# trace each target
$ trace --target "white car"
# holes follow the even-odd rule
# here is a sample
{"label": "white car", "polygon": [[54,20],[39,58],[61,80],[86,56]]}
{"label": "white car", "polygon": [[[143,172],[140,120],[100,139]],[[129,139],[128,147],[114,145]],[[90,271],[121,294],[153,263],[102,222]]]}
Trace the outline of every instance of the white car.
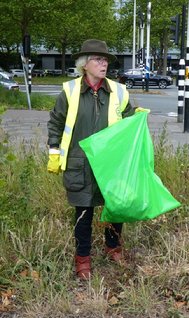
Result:
{"label": "white car", "polygon": [[13,75],[13,77],[24,77],[24,73],[23,69],[12,69],[10,70]]}
{"label": "white car", "polygon": [[77,70],[77,68],[73,68],[75,67],[71,68],[68,68],[66,72],[66,75],[70,77],[80,77],[81,75]]}
{"label": "white car", "polygon": [[18,83],[16,83],[13,79],[9,78],[7,78],[7,75],[3,75],[1,71],[0,74],[0,86],[4,87],[5,89],[12,90],[19,90],[19,86]]}
{"label": "white car", "polygon": [[13,74],[8,72],[7,72],[0,67],[0,74],[8,79],[13,78]]}

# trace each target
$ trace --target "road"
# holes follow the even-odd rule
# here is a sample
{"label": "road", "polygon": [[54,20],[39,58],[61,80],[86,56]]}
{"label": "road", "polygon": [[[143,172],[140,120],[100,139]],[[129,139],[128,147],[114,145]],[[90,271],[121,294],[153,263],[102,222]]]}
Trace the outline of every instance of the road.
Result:
{"label": "road", "polygon": [[177,116],[178,98],[178,88],[175,86],[173,86],[163,90],[159,89],[154,89],[149,90],[149,93],[140,94],[136,93],[132,93],[132,90],[130,90],[130,100],[133,106],[139,106],[150,109],[152,114],[156,114],[160,115],[176,117]]}
{"label": "road", "polygon": [[[151,134],[152,133],[153,137],[161,135],[161,133],[165,131],[165,126],[168,139],[176,148],[179,145],[189,144],[189,133],[183,133],[183,123],[178,123],[176,117],[173,113],[177,111],[177,87],[173,87],[165,90],[150,90],[148,94],[138,90],[130,90],[130,98],[133,105],[139,105],[143,107],[147,107],[151,109],[151,112],[148,117],[148,123]],[[28,112],[28,110],[9,109],[2,116],[2,121],[1,125],[4,130],[9,136],[9,142],[17,148],[19,143],[23,143],[30,147],[33,142],[37,144],[40,149],[47,150],[47,122],[49,119],[49,111],[39,111],[33,110]],[[61,86],[42,86],[32,87],[34,91],[42,92],[45,94],[50,94],[57,95],[61,90]]]}
{"label": "road", "polygon": [[[142,89],[137,87],[136,89],[129,89],[130,95],[130,100],[133,106],[139,106],[150,109],[152,114],[156,114],[166,116],[177,117],[177,112],[178,88],[174,85],[170,87],[165,88],[167,89],[150,88],[148,93],[142,93]],[[32,85],[32,92],[36,92],[51,95],[57,96],[61,91],[62,87],[61,85]],[[24,92],[26,87],[22,84],[19,89]]]}
{"label": "road", "polygon": [[[57,95],[61,92],[62,86],[60,85],[32,85],[32,92],[45,94],[52,95]],[[20,91],[24,92],[26,91],[25,86],[26,85],[19,85],[20,87]]]}

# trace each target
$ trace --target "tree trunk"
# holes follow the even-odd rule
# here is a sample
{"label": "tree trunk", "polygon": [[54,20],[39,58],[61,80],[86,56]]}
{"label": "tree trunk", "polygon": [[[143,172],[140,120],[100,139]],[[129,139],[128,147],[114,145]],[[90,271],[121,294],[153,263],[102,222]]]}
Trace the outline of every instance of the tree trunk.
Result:
{"label": "tree trunk", "polygon": [[66,47],[65,43],[62,43],[62,50],[61,63],[62,75],[65,75],[65,61],[66,51]]}
{"label": "tree trunk", "polygon": [[164,50],[163,65],[163,75],[166,75],[167,71],[167,56],[168,48],[166,44],[165,45]]}
{"label": "tree trunk", "polygon": [[161,38],[160,40],[160,46],[159,57],[158,74],[162,74],[163,62],[163,42]]}
{"label": "tree trunk", "polygon": [[163,37],[163,45],[164,49],[163,64],[163,75],[166,75],[167,71],[167,59],[168,47],[167,42],[168,44],[168,33],[166,32],[164,32]]}

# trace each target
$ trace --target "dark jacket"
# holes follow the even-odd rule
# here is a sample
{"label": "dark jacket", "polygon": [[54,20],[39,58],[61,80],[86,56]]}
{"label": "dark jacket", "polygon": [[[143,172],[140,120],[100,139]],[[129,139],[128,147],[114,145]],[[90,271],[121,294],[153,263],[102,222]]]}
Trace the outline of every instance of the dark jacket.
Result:
{"label": "dark jacket", "polygon": [[[91,88],[87,85],[85,81],[82,81],[80,98],[78,112],[69,149],[67,161],[67,166],[66,170],[63,174],[63,185],[65,186],[69,203],[74,206],[82,206],[86,207],[103,205],[104,201],[99,189],[88,161],[78,142],[83,139],[107,127],[108,125],[108,111],[110,88],[106,80],[105,79],[102,85],[98,92],[98,97],[95,97]],[[63,90],[58,97],[54,108],[50,113],[50,119],[48,122],[48,143],[50,147],[59,146],[62,136],[64,128],[68,107],[66,96]],[[123,113],[122,112],[123,117],[133,114],[133,110],[129,102],[128,104]]]}

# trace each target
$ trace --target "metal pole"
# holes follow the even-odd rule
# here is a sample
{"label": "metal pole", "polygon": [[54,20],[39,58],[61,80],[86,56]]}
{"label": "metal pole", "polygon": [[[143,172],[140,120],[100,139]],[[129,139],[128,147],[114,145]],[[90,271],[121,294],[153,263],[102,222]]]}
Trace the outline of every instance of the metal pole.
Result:
{"label": "metal pole", "polygon": [[29,94],[31,94],[31,59],[29,59],[28,62],[28,82]]}
{"label": "metal pole", "polygon": [[184,59],[185,51],[185,32],[186,16],[186,5],[183,5],[182,8],[182,27],[181,42],[181,54],[180,58],[183,59]]}
{"label": "metal pole", "polygon": [[26,89],[26,93],[27,97],[28,105],[29,110],[31,110],[31,103],[30,96],[29,92],[28,87],[27,75],[26,74],[28,70],[28,58],[26,58],[24,57],[23,48],[21,44],[20,47],[20,51],[22,63],[24,74],[25,85]]}
{"label": "metal pole", "polygon": [[[189,81],[188,76],[185,81],[185,99],[184,116],[184,132],[189,132]],[[188,10],[187,27],[187,45],[186,62],[186,75],[188,75],[189,71],[189,0],[188,3]]]}
{"label": "metal pole", "polygon": [[188,3],[188,10],[187,25],[187,40],[186,55],[186,78],[189,78],[189,1]]}
{"label": "metal pole", "polygon": [[144,24],[142,21],[140,24],[140,48],[144,49],[143,48],[144,46]]}
{"label": "metal pole", "polygon": [[142,68],[142,88],[144,91],[145,87],[145,64],[143,61]]}
{"label": "metal pole", "polygon": [[150,28],[151,12],[151,2],[148,2],[147,9],[147,41],[146,58],[146,91],[149,91],[149,80],[150,64],[149,54],[150,50]]}
{"label": "metal pole", "polygon": [[28,60],[25,64],[24,66],[23,64],[23,69],[25,70],[24,73],[25,82],[26,92],[27,97],[28,105],[29,110],[31,110],[31,103],[29,91],[28,84],[28,82],[26,74],[26,67],[28,70]]}
{"label": "metal pole", "polygon": [[134,0],[134,5],[133,20],[133,50],[132,65],[133,70],[135,67],[135,58],[136,52],[135,54],[136,50],[135,52],[136,48],[136,0]]}
{"label": "metal pole", "polygon": [[184,59],[180,59],[179,63],[179,67],[178,84],[178,111],[177,122],[183,122],[183,114],[184,102],[184,98],[185,78],[185,61]]}
{"label": "metal pole", "polygon": [[140,48],[140,29],[141,28],[137,27],[137,42],[136,47],[137,45],[137,52]]}
{"label": "metal pole", "polygon": [[142,52],[142,54],[140,62],[140,68],[142,71],[142,88],[144,91],[145,85],[145,66],[144,61],[145,57],[144,42],[144,26],[145,26],[143,21],[141,19],[140,26],[140,48]]}
{"label": "metal pole", "polygon": [[189,79],[186,79],[185,82],[185,104],[184,119],[184,132],[189,132]]}

